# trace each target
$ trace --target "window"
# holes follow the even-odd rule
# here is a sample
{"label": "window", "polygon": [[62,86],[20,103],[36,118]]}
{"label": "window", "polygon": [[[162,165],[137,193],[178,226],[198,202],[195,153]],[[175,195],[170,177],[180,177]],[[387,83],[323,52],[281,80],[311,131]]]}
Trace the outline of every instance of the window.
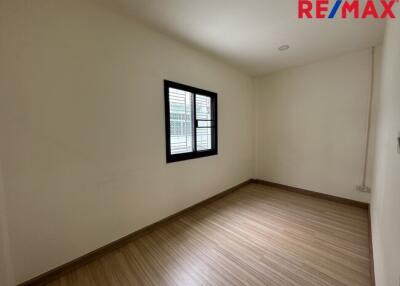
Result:
{"label": "window", "polygon": [[217,94],[212,92],[169,81],[164,80],[165,100],[165,114],[166,136],[166,143],[167,163],[180,161],[209,156],[216,155],[217,151]]}

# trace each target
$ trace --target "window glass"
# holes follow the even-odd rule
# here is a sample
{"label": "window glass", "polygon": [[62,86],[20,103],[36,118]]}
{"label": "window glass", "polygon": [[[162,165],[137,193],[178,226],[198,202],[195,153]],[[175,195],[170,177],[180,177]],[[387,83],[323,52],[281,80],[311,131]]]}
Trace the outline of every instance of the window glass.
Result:
{"label": "window glass", "polygon": [[170,119],[170,136],[171,154],[178,154],[192,152],[194,151],[193,144],[193,94],[179,89],[169,88]]}

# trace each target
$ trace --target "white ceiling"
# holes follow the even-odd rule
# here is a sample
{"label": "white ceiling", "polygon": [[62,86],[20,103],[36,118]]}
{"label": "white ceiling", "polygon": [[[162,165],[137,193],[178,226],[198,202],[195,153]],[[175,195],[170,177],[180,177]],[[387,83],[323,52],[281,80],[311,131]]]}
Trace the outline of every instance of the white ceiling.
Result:
{"label": "white ceiling", "polygon": [[[297,0],[101,0],[125,13],[129,14],[155,28],[191,45],[211,53],[229,63],[252,75],[261,75],[292,66],[300,65],[328,57],[373,46],[381,42],[383,37],[384,20],[347,19],[323,20],[297,19]],[[278,46],[289,43],[290,49],[284,52],[278,52]]]}

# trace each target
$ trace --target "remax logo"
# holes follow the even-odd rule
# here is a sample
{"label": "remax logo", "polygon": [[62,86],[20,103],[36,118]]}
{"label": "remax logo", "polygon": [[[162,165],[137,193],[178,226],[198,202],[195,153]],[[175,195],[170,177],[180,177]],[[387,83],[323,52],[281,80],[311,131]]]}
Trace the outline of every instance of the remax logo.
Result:
{"label": "remax logo", "polygon": [[392,18],[396,18],[396,14],[394,12],[395,4],[399,4],[399,0],[381,0],[377,1],[369,0],[365,1],[355,0],[336,0],[332,1],[326,0],[298,0],[298,17],[301,19],[306,18],[310,19],[314,18],[318,19],[351,18],[360,19],[373,18],[377,19]]}

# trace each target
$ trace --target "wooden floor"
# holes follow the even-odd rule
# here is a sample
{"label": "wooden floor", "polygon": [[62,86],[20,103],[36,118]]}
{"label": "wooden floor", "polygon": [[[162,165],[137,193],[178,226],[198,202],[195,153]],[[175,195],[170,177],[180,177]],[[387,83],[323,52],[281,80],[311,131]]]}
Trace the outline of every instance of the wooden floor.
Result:
{"label": "wooden floor", "polygon": [[62,277],[48,285],[94,285],[98,286],[105,285],[238,285],[340,285],[363,286],[370,285],[369,239],[367,210],[360,208],[281,190],[257,184],[250,184],[223,198],[184,216],[144,236],[134,240],[122,247]]}

